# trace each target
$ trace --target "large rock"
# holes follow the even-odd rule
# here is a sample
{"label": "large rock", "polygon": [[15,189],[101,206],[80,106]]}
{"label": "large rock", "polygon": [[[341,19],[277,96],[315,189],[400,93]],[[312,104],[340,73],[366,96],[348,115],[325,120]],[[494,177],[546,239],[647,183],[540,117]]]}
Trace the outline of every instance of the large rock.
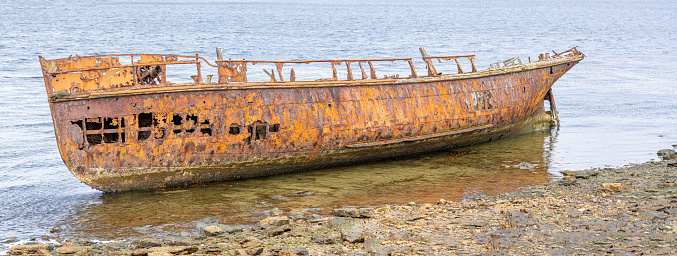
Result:
{"label": "large rock", "polygon": [[33,244],[21,245],[13,246],[7,253],[7,255],[49,255],[49,249],[51,249],[51,245],[50,245],[42,243],[38,244]]}
{"label": "large rock", "polygon": [[666,219],[668,216],[668,214],[663,212],[651,210],[649,209],[639,208],[637,211],[639,219],[640,218],[646,220],[655,220]]}
{"label": "large rock", "polygon": [[662,159],[663,160],[668,160],[677,159],[677,155],[674,149],[662,149],[657,152],[658,157]]}
{"label": "large rock", "polygon": [[220,227],[213,225],[212,226],[208,226],[203,229],[205,235],[208,236],[216,236],[223,233],[224,232]]}
{"label": "large rock", "polygon": [[342,239],[350,243],[359,243],[364,242],[365,239],[369,237],[373,234],[373,230],[376,228],[373,223],[364,221],[356,221],[358,222],[353,222],[348,225],[343,226],[340,230]]}

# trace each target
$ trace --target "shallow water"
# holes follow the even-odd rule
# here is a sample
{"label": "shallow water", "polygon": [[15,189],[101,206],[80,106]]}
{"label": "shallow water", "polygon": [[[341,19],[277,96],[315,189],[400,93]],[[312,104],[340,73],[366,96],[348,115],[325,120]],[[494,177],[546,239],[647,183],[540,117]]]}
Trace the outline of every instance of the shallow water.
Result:
{"label": "shallow water", "polygon": [[[0,242],[16,236],[21,241],[47,234],[53,226],[63,227],[62,236],[81,235],[102,239],[111,239],[148,234],[163,234],[187,226],[189,222],[208,216],[216,217],[227,223],[250,223],[260,218],[262,211],[277,207],[284,210],[310,208],[324,209],[344,205],[369,206],[410,202],[433,202],[438,199],[459,200],[466,196],[500,193],[558,178],[558,170],[620,165],[656,158],[655,151],[677,144],[676,91],[677,24],[677,4],[673,1],[576,1],[556,2],[504,1],[430,2],[402,1],[355,1],[336,3],[330,1],[202,2],[184,0],[156,2],[142,1],[9,1],[0,1],[0,175]],[[588,57],[556,83],[554,89],[562,126],[557,130],[541,132],[461,149],[405,159],[256,179],[223,183],[168,192],[103,194],[81,183],[68,172],[58,153],[37,55],[48,58],[61,58],[77,54],[147,53],[196,54],[214,59],[214,47],[222,47],[227,58],[292,60],[303,59],[416,57],[420,45],[431,55],[475,54],[478,67],[518,55],[524,61],[551,50],[561,51],[577,45]],[[522,162],[537,164],[533,170],[508,167]],[[294,191],[311,191],[313,195],[297,196]],[[422,61],[415,61],[419,73],[425,70]],[[273,199],[277,194],[286,197],[283,201]],[[0,253],[9,245],[0,243]]]}

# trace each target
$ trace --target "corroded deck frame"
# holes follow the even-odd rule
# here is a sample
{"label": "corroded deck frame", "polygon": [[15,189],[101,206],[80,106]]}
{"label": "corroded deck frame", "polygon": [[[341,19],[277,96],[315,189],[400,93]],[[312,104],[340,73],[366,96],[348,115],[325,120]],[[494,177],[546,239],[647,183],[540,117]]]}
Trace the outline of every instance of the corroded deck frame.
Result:
{"label": "corroded deck frame", "polygon": [[[331,79],[319,81],[278,81],[273,73],[270,82],[247,82],[241,78],[246,73],[246,61],[217,61],[220,83],[206,83],[202,80],[199,64],[206,61],[198,56],[144,55],[129,65],[121,65],[115,58],[77,57],[82,59],[41,60],[59,149],[65,164],[78,179],[101,191],[142,190],[245,178],[339,165],[431,151],[490,140],[543,127],[550,119],[543,111],[543,103],[555,81],[585,57],[574,48],[568,56],[547,57],[532,63],[479,71],[473,65],[472,72],[455,74],[437,74],[429,60],[437,57],[423,57],[429,67],[427,76],[417,76],[412,64],[411,75],[405,78],[387,77],[379,80],[362,72],[362,79]],[[197,64],[197,73],[192,84],[168,84],[165,77],[165,64]],[[342,60],[331,63],[363,62],[380,60]],[[451,61],[456,56],[440,57]]]}

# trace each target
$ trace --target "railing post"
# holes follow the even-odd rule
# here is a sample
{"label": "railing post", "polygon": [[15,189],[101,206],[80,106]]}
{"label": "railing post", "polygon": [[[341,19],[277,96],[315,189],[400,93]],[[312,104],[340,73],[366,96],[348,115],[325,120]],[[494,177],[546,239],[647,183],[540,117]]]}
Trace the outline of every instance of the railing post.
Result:
{"label": "railing post", "polygon": [[472,57],[468,57],[469,61],[470,60],[472,66],[472,70],[473,74],[475,72],[477,72],[477,71],[474,61],[474,56]]}
{"label": "railing post", "polygon": [[350,62],[349,61],[345,61],[346,66],[347,70],[347,79],[348,81],[352,81],[353,79],[352,71],[350,66]]}
{"label": "railing post", "polygon": [[411,59],[408,59],[408,63],[410,67],[411,71],[411,76],[412,78],[416,78],[417,76],[417,72],[416,74],[415,68],[413,64]]}
{"label": "railing post", "polygon": [[454,58],[455,63],[456,61],[458,72],[459,74],[463,73],[463,71],[461,67],[459,62],[458,62],[457,58]]}
{"label": "railing post", "polygon": [[201,70],[201,68],[199,60],[199,56],[200,55],[196,54],[196,58],[197,64],[196,62],[197,70],[197,79],[195,81],[196,84],[198,84],[202,83]]}
{"label": "railing post", "polygon": [[283,77],[282,70],[284,63],[285,62],[278,62],[276,63],[275,64],[275,65],[277,69],[280,80],[280,81],[284,81]]}
{"label": "railing post", "polygon": [[332,67],[333,74],[333,78],[334,80],[338,80],[337,74],[337,70],[336,70],[334,62],[330,62]]}
{"label": "railing post", "polygon": [[362,78],[362,80],[366,80],[367,78],[367,76],[364,70],[364,69],[361,64],[363,62],[358,62],[359,67],[360,67]]}

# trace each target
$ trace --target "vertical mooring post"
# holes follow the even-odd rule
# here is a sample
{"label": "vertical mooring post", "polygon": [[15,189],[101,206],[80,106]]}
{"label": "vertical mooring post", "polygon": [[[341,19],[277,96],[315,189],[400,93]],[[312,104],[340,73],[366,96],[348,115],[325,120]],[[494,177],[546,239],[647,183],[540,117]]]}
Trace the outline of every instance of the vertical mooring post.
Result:
{"label": "vertical mooring post", "polygon": [[554,96],[551,88],[549,90],[547,94],[547,98],[550,104],[550,111],[551,119],[552,119],[550,123],[553,126],[559,126],[560,124],[558,116],[558,113],[556,108]]}
{"label": "vertical mooring post", "polygon": [[216,47],[217,60],[223,60],[222,48],[220,47]]}
{"label": "vertical mooring post", "polygon": [[431,60],[427,58],[429,57],[428,56],[424,48],[420,46],[419,50],[421,54],[423,59],[426,64],[428,71],[428,75],[438,75],[438,74]]}

